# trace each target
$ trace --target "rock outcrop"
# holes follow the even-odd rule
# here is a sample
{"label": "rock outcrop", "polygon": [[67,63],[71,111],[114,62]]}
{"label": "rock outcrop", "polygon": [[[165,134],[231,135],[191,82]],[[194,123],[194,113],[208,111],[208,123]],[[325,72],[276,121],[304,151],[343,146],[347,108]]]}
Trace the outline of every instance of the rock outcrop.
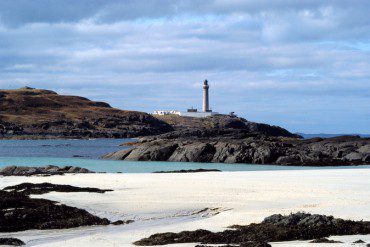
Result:
{"label": "rock outcrop", "polygon": [[342,243],[344,242],[333,240],[332,240],[325,238],[318,238],[320,239],[315,239],[309,242],[310,243]]}
{"label": "rock outcrop", "polygon": [[159,119],[171,125],[175,131],[168,133],[165,137],[170,139],[176,138],[193,136],[198,137],[212,137],[230,135],[234,136],[235,135],[256,134],[270,136],[275,136],[297,138],[301,138],[301,136],[294,134],[283,128],[278,126],[272,126],[267,124],[251,122],[243,118],[239,117],[219,114],[210,117],[202,118],[185,117],[181,116],[173,115],[155,116]]}
{"label": "rock outcrop", "polygon": [[100,225],[106,225],[111,224],[109,220],[104,218],[100,218],[91,214],[85,210],[72,207],[52,201],[44,199],[39,199],[31,198],[26,193],[14,191],[8,191],[0,190],[0,232],[11,232],[28,230],[33,229],[37,229],[41,230],[48,229],[59,229],[72,228],[81,226]]}
{"label": "rock outcrop", "polygon": [[112,191],[114,190],[104,190],[96,188],[84,187],[79,187],[68,185],[63,185],[47,183],[36,183],[38,184],[30,183],[23,183],[17,185],[5,187],[3,190],[9,192],[19,192],[26,195],[36,194],[38,195],[47,193],[52,192],[80,192],[99,193],[103,193]]}
{"label": "rock outcrop", "polygon": [[9,166],[2,168],[0,168],[0,175],[3,176],[22,176],[43,175],[62,175],[68,173],[93,173],[93,172],[85,168],[71,166],[57,167],[59,166],[49,165],[48,166],[42,167],[38,167],[16,166]]}
{"label": "rock outcrop", "polygon": [[14,246],[21,246],[25,245],[25,243],[19,239],[15,238],[0,238],[0,245],[3,246],[1,245]]}
{"label": "rock outcrop", "polygon": [[[68,185],[62,185],[47,183],[31,184],[33,183],[24,183],[6,187],[0,191],[0,232],[11,232],[35,229],[43,230],[48,229],[60,229],[73,228],[82,226],[103,225],[120,225],[133,223],[133,220],[119,220],[112,222],[105,218],[101,218],[93,215],[85,210],[61,204],[55,201],[44,199],[31,198],[30,195],[38,195],[53,192],[65,192],[63,193],[76,192],[103,193],[113,191],[108,189],[102,189],[86,187],[79,187]],[[11,238],[0,238],[0,245],[15,245],[17,246],[25,244],[22,241]]]}
{"label": "rock outcrop", "polygon": [[173,130],[170,125],[146,113],[134,111],[126,111],[113,108],[108,104],[104,102],[91,101],[84,97],[59,95],[52,91],[35,89],[26,87],[16,90],[0,90],[0,138],[103,138],[122,138],[161,134]]}
{"label": "rock outcrop", "polygon": [[345,235],[370,234],[370,222],[366,221],[355,221],[339,219],[332,216],[319,215],[304,213],[296,213],[287,216],[279,215],[273,215],[267,218],[260,223],[243,226],[231,226],[230,229],[220,232],[212,232],[207,230],[185,231],[177,233],[171,233],[171,232],[155,234],[147,238],[142,239],[134,243],[135,245],[146,246],[185,243],[220,244],[228,244],[240,246],[254,246],[247,243],[262,243],[256,246],[268,246],[266,242],[288,241],[297,240],[308,240],[328,237],[331,235]]}
{"label": "rock outcrop", "polygon": [[201,136],[173,137],[174,133],[170,133],[154,137],[143,138],[136,144],[132,148],[105,155],[101,158],[109,159],[124,160],[147,161],[201,162],[228,163],[274,164],[279,165],[318,166],[355,165],[366,164],[370,164],[370,138],[362,138],[358,136],[345,136],[325,139],[317,138],[306,140],[302,140],[294,138],[276,137],[233,131],[224,135],[206,136]]}

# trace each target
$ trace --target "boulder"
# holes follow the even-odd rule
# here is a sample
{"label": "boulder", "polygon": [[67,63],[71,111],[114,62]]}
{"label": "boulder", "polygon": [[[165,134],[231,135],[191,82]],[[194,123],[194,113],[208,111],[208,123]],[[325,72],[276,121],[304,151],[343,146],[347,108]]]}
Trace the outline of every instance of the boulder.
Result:
{"label": "boulder", "polygon": [[354,162],[362,161],[363,157],[363,154],[356,152],[352,152],[350,153],[343,158],[344,160],[349,161],[356,161]]}
{"label": "boulder", "polygon": [[129,148],[131,149],[126,149],[115,152],[110,153],[106,154],[101,157],[103,159],[120,160],[125,160],[128,155],[130,154],[133,149],[134,148]]}
{"label": "boulder", "polygon": [[326,238],[318,238],[320,239],[315,239],[309,242],[310,243],[342,243],[344,242],[334,240],[330,240]]}
{"label": "boulder", "polygon": [[156,144],[158,143],[153,143],[153,145],[146,145],[140,146],[136,149],[132,150],[132,152],[130,152],[126,158],[128,160],[148,161],[153,160],[160,161],[164,161],[168,160],[173,153],[176,148],[177,148],[177,144],[175,143],[166,144],[164,143]]}
{"label": "boulder", "polygon": [[0,168],[0,175],[5,176],[22,176],[43,175],[62,175],[68,173],[91,173],[93,172],[85,168],[69,166],[67,167],[61,167],[49,165],[49,166],[42,167],[38,167],[16,166],[10,166],[2,168]]}
{"label": "boulder", "polygon": [[216,151],[215,147],[211,144],[207,143],[191,143],[193,144],[189,144],[181,146],[174,150],[174,151],[168,160],[171,161],[180,161],[201,162],[211,162]]}
{"label": "boulder", "polygon": [[16,238],[0,238],[0,245],[18,246],[22,246],[26,244],[21,240]]}

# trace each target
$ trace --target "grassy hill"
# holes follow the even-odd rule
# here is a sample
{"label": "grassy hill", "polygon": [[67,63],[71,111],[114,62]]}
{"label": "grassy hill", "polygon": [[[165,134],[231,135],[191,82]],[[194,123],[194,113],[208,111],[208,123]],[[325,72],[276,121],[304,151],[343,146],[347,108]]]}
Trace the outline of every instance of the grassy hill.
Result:
{"label": "grassy hill", "polygon": [[14,90],[0,90],[0,135],[4,137],[27,136],[62,137],[74,137],[78,138],[85,137],[132,137],[159,134],[171,131],[172,127],[168,124],[146,113],[134,111],[128,111],[112,108],[109,104],[102,102],[92,101],[84,97],[61,95],[49,90],[35,89],[26,87]]}

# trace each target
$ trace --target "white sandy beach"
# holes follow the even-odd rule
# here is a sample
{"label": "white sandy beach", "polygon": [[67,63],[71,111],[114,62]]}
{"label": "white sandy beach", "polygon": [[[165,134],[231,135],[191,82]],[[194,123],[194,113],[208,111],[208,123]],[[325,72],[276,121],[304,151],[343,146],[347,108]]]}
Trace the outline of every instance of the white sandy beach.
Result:
{"label": "white sandy beach", "polygon": [[[85,187],[95,187],[103,189],[113,189],[114,191],[103,194],[91,193],[52,193],[36,196],[58,201],[64,204],[85,209],[94,214],[111,220],[124,219],[132,219],[136,221],[132,224],[119,226],[89,227],[64,230],[30,231],[0,235],[17,237],[27,242],[27,246],[117,246],[131,245],[135,241],[155,233],[170,231],[195,230],[201,228],[211,230],[222,230],[229,225],[259,222],[265,217],[275,213],[287,213],[299,211],[331,215],[345,219],[362,220],[370,220],[370,169],[345,169],[284,171],[226,172],[175,174],[88,174],[42,177],[1,177],[0,188],[25,182],[47,182]],[[352,242],[360,238],[369,243],[370,235],[364,236],[353,236],[331,237],[345,242],[345,244],[330,244],[329,246],[352,246]],[[328,246],[327,244],[313,244],[305,242],[287,242],[285,243],[270,243],[274,246]],[[193,246],[196,244],[181,244],[180,246]],[[199,213],[204,208],[209,209]]]}

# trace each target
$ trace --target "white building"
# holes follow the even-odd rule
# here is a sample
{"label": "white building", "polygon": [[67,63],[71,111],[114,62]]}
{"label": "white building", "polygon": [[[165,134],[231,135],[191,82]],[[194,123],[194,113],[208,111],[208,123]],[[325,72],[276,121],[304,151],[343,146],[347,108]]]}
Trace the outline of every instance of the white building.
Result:
{"label": "white building", "polygon": [[157,110],[152,113],[155,115],[180,115],[180,112],[175,110]]}
{"label": "white building", "polygon": [[177,115],[188,117],[192,117],[203,118],[219,114],[220,113],[214,112],[181,112]]}
{"label": "white building", "polygon": [[171,114],[189,117],[196,117],[201,118],[208,117],[210,116],[220,114],[212,111],[209,106],[209,87],[208,82],[206,79],[203,84],[203,105],[202,110],[204,111],[199,112],[198,110],[193,108],[189,109],[185,112],[178,111],[174,110],[157,110],[152,113],[155,115],[171,115]]}

